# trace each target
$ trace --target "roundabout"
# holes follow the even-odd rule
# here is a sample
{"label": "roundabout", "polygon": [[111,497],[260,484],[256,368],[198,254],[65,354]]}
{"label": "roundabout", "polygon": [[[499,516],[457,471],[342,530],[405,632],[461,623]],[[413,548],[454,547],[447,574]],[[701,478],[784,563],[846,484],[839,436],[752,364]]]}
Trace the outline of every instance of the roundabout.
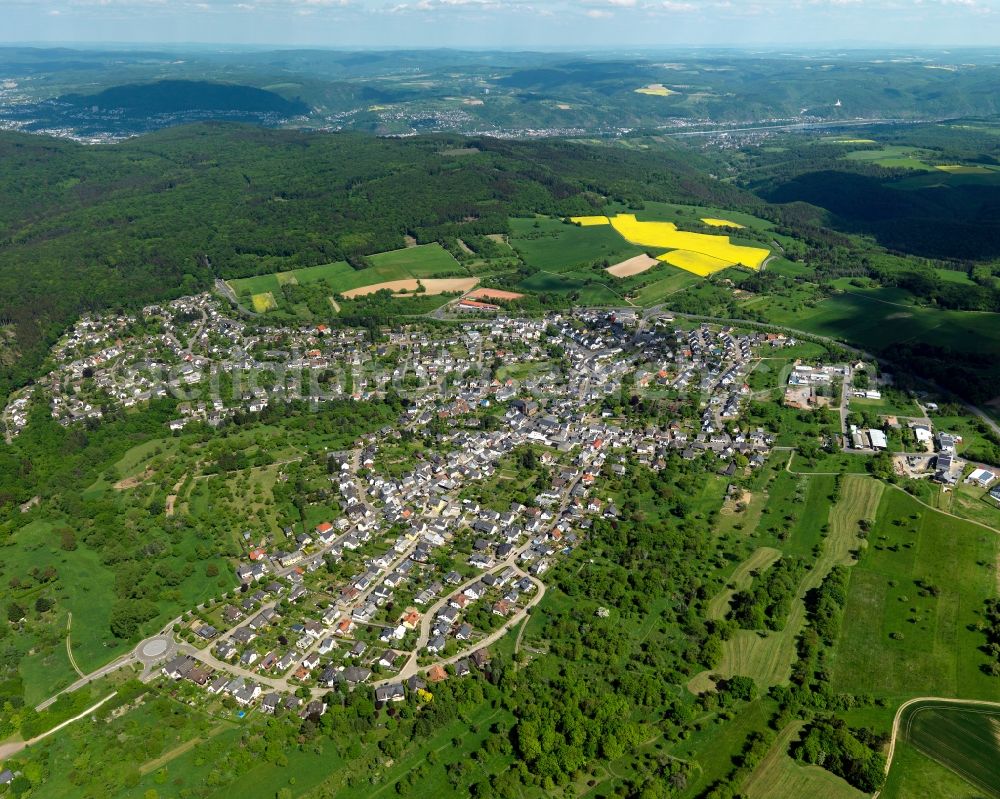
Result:
{"label": "roundabout", "polygon": [[154,659],[163,655],[168,650],[168,642],[161,638],[155,638],[143,644],[140,653],[144,659]]}

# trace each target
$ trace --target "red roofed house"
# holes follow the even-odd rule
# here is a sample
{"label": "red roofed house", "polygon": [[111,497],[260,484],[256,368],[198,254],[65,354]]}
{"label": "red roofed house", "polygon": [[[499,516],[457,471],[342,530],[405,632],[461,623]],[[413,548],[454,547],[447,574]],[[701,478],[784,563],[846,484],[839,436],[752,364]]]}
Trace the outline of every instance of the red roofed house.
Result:
{"label": "red roofed house", "polygon": [[447,673],[441,664],[436,664],[430,668],[427,674],[428,681],[434,683],[444,681],[447,677]]}

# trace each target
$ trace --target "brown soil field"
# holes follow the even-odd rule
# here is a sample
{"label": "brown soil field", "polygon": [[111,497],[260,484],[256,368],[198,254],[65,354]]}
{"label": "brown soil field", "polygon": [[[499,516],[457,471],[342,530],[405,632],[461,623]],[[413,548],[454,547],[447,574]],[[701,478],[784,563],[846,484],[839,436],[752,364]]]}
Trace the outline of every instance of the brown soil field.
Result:
{"label": "brown soil field", "polygon": [[450,292],[463,292],[473,288],[479,283],[479,278],[440,278],[436,279],[407,279],[388,281],[343,292],[344,297],[350,299],[375,293],[382,290],[389,290],[397,294],[404,292],[414,293],[422,283],[426,295],[435,295]]}
{"label": "brown soil field", "polygon": [[614,276],[620,278],[630,277],[647,271],[660,263],[655,259],[643,254],[634,257],[613,266],[607,268],[605,271]]}
{"label": "brown soil field", "polygon": [[511,300],[516,300],[524,297],[526,295],[519,293],[489,288],[480,288],[470,292],[465,296],[469,299],[479,300],[486,299]]}

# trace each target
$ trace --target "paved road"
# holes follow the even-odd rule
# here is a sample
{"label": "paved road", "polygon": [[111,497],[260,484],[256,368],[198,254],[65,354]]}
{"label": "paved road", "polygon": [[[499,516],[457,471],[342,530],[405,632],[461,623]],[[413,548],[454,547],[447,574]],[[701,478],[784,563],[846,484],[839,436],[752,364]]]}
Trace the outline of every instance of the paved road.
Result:
{"label": "paved road", "polygon": [[527,617],[531,609],[541,601],[547,591],[544,583],[534,578],[529,578],[536,586],[536,591],[522,609],[505,621],[503,625],[486,637],[451,656],[439,660],[435,660],[433,664],[423,667],[417,666],[417,653],[426,645],[426,641],[418,646],[400,672],[394,676],[374,682],[371,686],[375,688],[383,685],[402,682],[422,671],[428,670],[435,665],[447,665],[455,663],[462,659],[470,657],[476,651],[490,646],[498,641],[514,627]]}
{"label": "paved road", "polygon": [[[268,686],[275,690],[292,691],[287,677],[298,665],[301,658],[282,676],[275,678],[265,677],[256,672],[221,661],[211,653],[210,648],[198,649],[185,643],[178,644],[173,635],[173,627],[182,621],[179,616],[166,624],[159,633],[142,641],[129,653],[82,677],[36,707],[39,712],[50,706],[62,694],[74,691],[91,682],[126,666],[138,664],[142,666],[141,680],[154,679],[161,664],[179,654],[187,654],[215,670],[225,671]],[[540,580],[532,579],[539,588],[526,606],[494,633],[458,655],[439,662],[450,663],[496,641],[527,614],[529,608],[537,604],[545,594],[545,586]],[[450,596],[438,601],[423,617],[418,645],[404,667],[405,677],[402,672],[386,682],[397,682],[418,672],[417,653],[426,646],[433,617]],[[580,475],[566,487],[554,517],[558,519],[568,506],[574,489],[581,479],[585,469],[581,468]],[[380,572],[389,575],[409,557],[419,542],[419,538],[414,541]],[[517,565],[517,558],[533,544],[531,538],[493,569]],[[379,585],[374,581],[371,587],[351,600],[351,605],[364,603]],[[358,480],[358,487],[365,506],[372,506],[363,481]],[[319,554],[324,553],[348,535],[350,530],[320,550]],[[297,567],[292,566],[274,571],[275,577],[286,576]],[[456,589],[463,590],[481,579],[481,573]],[[360,450],[355,450],[352,458],[356,471],[359,464]],[[303,653],[303,657],[320,645],[318,639]],[[326,692],[319,688],[312,688],[314,697]],[[273,607],[279,603],[277,599],[261,608]],[[202,603],[195,610],[205,609]]]}

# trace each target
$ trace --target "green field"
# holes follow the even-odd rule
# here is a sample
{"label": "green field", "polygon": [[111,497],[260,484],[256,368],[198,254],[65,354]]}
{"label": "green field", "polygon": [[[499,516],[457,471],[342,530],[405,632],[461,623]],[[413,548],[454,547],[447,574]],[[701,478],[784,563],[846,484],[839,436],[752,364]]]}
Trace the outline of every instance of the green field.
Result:
{"label": "green field", "polygon": [[793,722],[779,734],[769,752],[742,786],[742,792],[750,799],[767,799],[803,797],[815,797],[823,799],[863,799],[866,795],[835,775],[819,766],[805,765],[797,762],[788,755],[788,748],[802,726],[802,722]]}
{"label": "green field", "polygon": [[901,738],[896,744],[892,766],[884,787],[880,795],[880,799],[927,799],[927,797],[940,797],[950,799],[983,799],[983,794],[964,779],[930,758],[925,756]]}
{"label": "green field", "polygon": [[655,305],[661,302],[670,295],[680,291],[701,281],[701,277],[685,270],[665,264],[661,267],[657,267],[650,271],[652,277],[657,278],[630,292],[634,295],[637,303],[647,307]]}
{"label": "green field", "polygon": [[996,592],[995,566],[1000,548],[996,533],[923,507],[903,491],[887,488],[874,518],[876,523],[857,565],[853,566],[843,624],[832,661],[832,684],[835,690],[895,697],[926,695],[983,698],[999,695],[995,679],[980,672],[982,636],[973,630],[984,600]]}
{"label": "green field", "polygon": [[332,295],[362,287],[395,280],[428,278],[437,276],[466,274],[466,270],[439,244],[434,243],[368,256],[369,268],[357,270],[345,262],[340,262],[227,281],[238,297],[250,301],[254,298],[270,294],[280,307],[283,302],[282,286],[288,284],[305,285],[324,282],[328,285]]}
{"label": "green field", "polygon": [[971,286],[978,285],[973,282],[967,272],[951,269],[936,268],[933,271],[940,279],[947,282],[958,283],[964,285]]}
{"label": "green field", "polygon": [[877,149],[870,149],[854,151],[845,156],[847,160],[870,163],[889,168],[904,168],[918,170],[933,170],[934,168],[921,159],[930,156],[924,151],[910,146],[896,145],[888,145]]}
{"label": "green field", "polygon": [[854,288],[849,291],[814,302],[797,302],[778,297],[755,297],[742,304],[764,313],[769,322],[858,345],[877,352],[909,341],[922,341],[964,352],[976,353],[993,358],[1000,358],[1000,339],[994,334],[1000,327],[1000,314],[964,311],[944,310],[913,305],[910,296],[902,290],[886,288],[865,290]]}
{"label": "green field", "polygon": [[[822,552],[800,584],[783,629],[764,633],[742,629],[724,642],[722,663],[710,672],[728,676],[739,674],[752,677],[764,687],[786,682],[795,656],[795,641],[805,622],[804,594],[818,585],[835,565],[852,563],[852,553],[858,544],[858,520],[874,512],[882,492],[882,484],[868,477],[856,476],[845,478],[840,500],[831,507],[829,497],[833,488],[833,478],[825,475],[801,477],[782,472],[772,485],[767,504],[758,526],[758,532],[770,532],[782,524],[790,506],[801,505],[801,509],[795,512],[787,538],[776,545],[783,555],[806,556],[823,540]],[[694,678],[689,687],[698,691],[706,686],[704,672]],[[718,613],[724,600],[721,594],[709,605]],[[821,527],[829,521],[829,531],[824,538]],[[771,557],[758,549],[758,558]]]}
{"label": "green field", "polygon": [[928,701],[912,705],[904,711],[900,723],[900,735],[909,745],[959,776],[988,796],[1000,797],[1000,708],[972,704],[964,705]]}
{"label": "green field", "polygon": [[904,403],[900,402],[895,402],[884,396],[880,399],[872,399],[851,397],[849,401],[849,410],[868,411],[881,415],[892,415],[908,417],[922,417],[919,407],[913,402]]}
{"label": "green field", "polygon": [[239,298],[267,292],[281,296],[281,286],[288,283],[306,284],[323,280],[332,286],[348,280],[357,272],[347,262],[337,262],[329,264],[227,281]]}
{"label": "green field", "polygon": [[517,284],[518,291],[540,294],[549,293],[566,297],[574,302],[587,305],[618,305],[625,304],[621,294],[613,290],[595,274],[557,274],[540,271]]}
{"label": "green field", "polygon": [[782,257],[775,257],[766,265],[766,270],[787,277],[801,277],[810,275],[814,271],[808,266],[799,262],[794,262]]}
{"label": "green field", "polygon": [[373,269],[385,274],[392,274],[392,277],[383,277],[382,280],[392,280],[410,277],[419,278],[432,277],[449,273],[463,273],[467,271],[442,247],[437,242],[368,256],[368,260],[372,263]]}
{"label": "green field", "polygon": [[[700,220],[704,218],[724,219],[756,230],[769,230],[774,227],[773,223],[746,213],[710,206],[701,206],[652,201],[645,201],[641,210],[630,209],[626,206],[613,204],[609,206],[608,213],[634,213],[639,221],[669,221],[677,223],[701,224]],[[715,231],[735,237],[739,231],[728,231],[717,229]]]}
{"label": "green field", "polygon": [[[108,631],[108,622],[114,600],[114,575],[103,565],[99,554],[84,547],[68,552],[60,548],[55,523],[36,520],[20,529],[13,539],[13,545],[5,549],[1,576],[5,585],[13,576],[25,574],[35,567],[43,570],[50,565],[57,571],[58,579],[55,589],[60,605],[73,613],[72,637],[74,657],[83,671],[93,670],[128,648],[127,642],[115,642]],[[53,625],[61,634],[47,669],[35,669],[45,661],[30,659],[21,665],[27,689],[40,698],[52,693],[52,689],[72,681],[76,677],[69,665],[65,650],[65,616],[60,624]],[[33,602],[45,589],[34,592],[24,599]]]}
{"label": "green field", "polygon": [[611,265],[643,253],[644,249],[627,243],[611,226],[581,227],[552,218],[522,219],[510,219],[512,233],[510,244],[528,265],[537,269],[552,272],[564,272],[606,260]]}

